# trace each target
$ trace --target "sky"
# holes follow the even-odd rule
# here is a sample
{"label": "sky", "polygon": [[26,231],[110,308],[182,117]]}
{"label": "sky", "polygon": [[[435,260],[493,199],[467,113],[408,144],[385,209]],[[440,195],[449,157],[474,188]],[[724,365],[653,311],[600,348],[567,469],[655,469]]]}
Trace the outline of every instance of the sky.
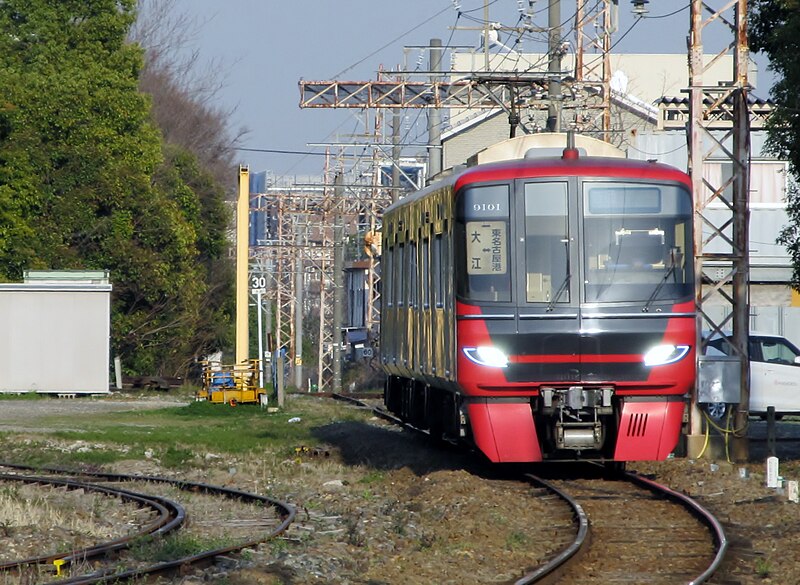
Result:
{"label": "sky", "polygon": [[[200,66],[212,64],[222,87],[214,96],[214,105],[224,110],[233,110],[231,121],[234,129],[247,129],[240,146],[251,150],[239,150],[238,163],[249,166],[251,173],[269,169],[275,176],[321,174],[324,147],[310,145],[347,141],[351,134],[364,132],[363,118],[356,110],[300,109],[299,80],[331,80],[352,81],[375,80],[379,69],[414,68],[422,50],[403,48],[426,46],[432,38],[440,38],[444,46],[479,46],[485,0],[227,0],[173,0],[175,13],[188,15],[193,22],[192,49],[200,56]],[[614,53],[686,53],[689,24],[689,0],[649,0],[646,18],[635,18],[630,0],[619,0],[618,32],[612,36]],[[517,26],[520,7],[534,11],[533,23],[546,26],[548,0],[489,0],[489,20],[508,26]],[[720,28],[709,27],[703,38],[707,52],[719,50],[734,37]],[[754,56],[759,69],[757,96],[766,99],[772,79],[764,56]],[[565,22],[575,11],[574,0],[562,0],[561,17]],[[544,52],[545,45],[526,41],[521,49],[530,52]],[[317,155],[298,155],[293,152],[313,152]]]}

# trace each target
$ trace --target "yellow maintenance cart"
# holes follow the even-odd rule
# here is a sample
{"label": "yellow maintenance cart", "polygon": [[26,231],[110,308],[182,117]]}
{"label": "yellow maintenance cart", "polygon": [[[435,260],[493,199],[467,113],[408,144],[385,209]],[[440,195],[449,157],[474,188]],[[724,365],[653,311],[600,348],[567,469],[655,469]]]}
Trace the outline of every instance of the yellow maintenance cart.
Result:
{"label": "yellow maintenance cart", "polygon": [[207,400],[213,403],[228,404],[232,406],[249,403],[257,403],[265,406],[268,399],[266,389],[258,387],[259,373],[259,360],[250,360],[246,363],[237,365],[223,365],[217,362],[207,362],[203,364],[203,386],[196,396],[196,400]]}

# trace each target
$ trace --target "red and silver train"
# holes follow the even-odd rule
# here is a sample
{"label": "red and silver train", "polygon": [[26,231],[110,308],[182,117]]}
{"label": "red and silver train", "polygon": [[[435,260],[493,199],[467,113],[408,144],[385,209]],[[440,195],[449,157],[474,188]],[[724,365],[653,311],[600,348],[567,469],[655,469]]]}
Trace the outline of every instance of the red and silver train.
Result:
{"label": "red and silver train", "polygon": [[384,397],[387,408],[411,424],[436,436],[471,442],[492,462],[591,460],[607,462],[666,459],[679,441],[687,397],[694,383],[696,327],[693,256],[693,207],[689,176],[675,168],[657,163],[606,157],[586,157],[569,145],[561,156],[537,157],[478,165],[459,172],[392,205],[383,217],[382,266],[381,357],[387,378]]}

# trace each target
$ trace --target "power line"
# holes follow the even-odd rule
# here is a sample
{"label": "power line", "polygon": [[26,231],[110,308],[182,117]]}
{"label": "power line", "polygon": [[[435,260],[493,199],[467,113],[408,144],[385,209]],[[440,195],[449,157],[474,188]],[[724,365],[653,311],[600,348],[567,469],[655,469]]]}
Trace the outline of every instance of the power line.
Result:
{"label": "power line", "polygon": [[331,79],[335,79],[378,53],[382,50],[390,46],[396,42],[429,22],[452,8],[449,6],[441,10],[424,21],[415,26],[388,42],[360,60],[341,71],[332,77]]}
{"label": "power line", "polygon": [[268,153],[276,154],[299,155],[309,155],[324,156],[327,154],[323,152],[303,151],[299,151],[276,149],[252,148],[248,148],[238,147],[234,150],[241,151],[253,152]]}
{"label": "power line", "polygon": [[648,15],[644,15],[643,18],[650,19],[655,19],[666,18],[677,14],[689,8],[688,4],[683,7],[673,12],[667,14],[650,16]]}

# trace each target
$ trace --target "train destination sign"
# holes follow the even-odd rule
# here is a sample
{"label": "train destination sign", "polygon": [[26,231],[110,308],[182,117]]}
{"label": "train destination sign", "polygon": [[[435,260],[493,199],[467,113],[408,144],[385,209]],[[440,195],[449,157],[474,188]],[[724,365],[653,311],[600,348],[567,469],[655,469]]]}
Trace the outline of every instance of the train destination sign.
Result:
{"label": "train destination sign", "polygon": [[490,221],[476,222],[466,222],[466,236],[468,267],[468,275],[479,275],[504,274],[507,269],[507,240],[506,223],[502,221]]}

